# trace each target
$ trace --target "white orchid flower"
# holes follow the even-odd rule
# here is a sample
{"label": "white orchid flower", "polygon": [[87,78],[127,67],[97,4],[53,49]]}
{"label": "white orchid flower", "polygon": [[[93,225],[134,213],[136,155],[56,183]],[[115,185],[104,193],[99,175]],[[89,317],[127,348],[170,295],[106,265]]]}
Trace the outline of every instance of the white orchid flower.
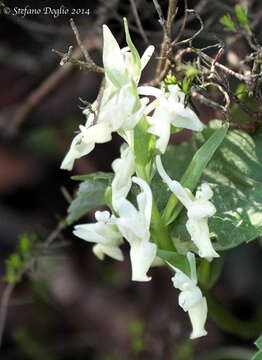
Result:
{"label": "white orchid flower", "polygon": [[131,149],[126,143],[122,144],[120,149],[121,153],[121,157],[113,161],[112,165],[113,171],[114,169],[115,175],[112,184],[112,199],[113,209],[115,205],[119,198],[126,198],[130,190],[132,183],[131,178],[135,171],[135,165],[133,155]]}
{"label": "white orchid flower", "polygon": [[152,207],[152,193],[148,184],[143,180],[137,177],[133,177],[132,181],[138,184],[142,191],[137,197],[138,210],[133,204],[123,197],[118,200],[115,205],[115,209],[120,217],[116,219],[116,223],[121,234],[130,243],[130,255],[132,270],[132,281],[148,281],[152,278],[146,275],[156,256],[157,248],[156,244],[150,242],[150,226]]}
{"label": "white orchid flower", "polygon": [[184,128],[196,131],[203,131],[203,125],[194,111],[187,106],[185,106],[185,94],[179,89],[178,85],[169,85],[167,93],[162,89],[146,86],[139,87],[139,95],[149,95],[153,96],[157,99],[148,106],[147,113],[149,113],[155,109],[153,116],[149,120],[151,126],[147,131],[159,137],[158,138],[156,145],[160,152],[164,154],[169,141],[171,129],[171,125],[181,128]]}
{"label": "white orchid flower", "polygon": [[60,167],[61,169],[72,170],[75,160],[81,157],[90,153],[94,148],[96,143],[102,143],[107,142],[111,140],[111,130],[106,123],[102,123],[93,125],[95,117],[94,113],[89,113],[89,115],[85,126],[81,125],[79,127],[80,131],[73,140],[69,150],[64,159]]}
{"label": "white orchid flower", "polygon": [[132,130],[136,125],[142,117],[145,110],[147,104],[149,100],[146,98],[140,99],[133,93],[133,84],[126,84],[110,98],[105,103],[102,98],[100,109],[98,115],[98,123],[105,124],[110,128],[111,128],[111,132]]}
{"label": "white orchid flower", "polygon": [[172,280],[174,287],[180,290],[181,292],[179,295],[179,304],[185,312],[188,312],[192,326],[192,331],[190,337],[192,339],[198,338],[206,335],[205,324],[207,316],[207,305],[206,298],[202,294],[201,290],[197,285],[197,275],[196,270],[195,257],[193,253],[187,252],[187,257],[190,267],[191,276],[189,277],[180,270],[169,263],[169,264],[176,272]]}
{"label": "white orchid flower", "polygon": [[208,224],[208,218],[214,215],[216,211],[215,207],[209,200],[213,197],[213,192],[207,183],[202,184],[196,193],[195,198],[190,190],[183,187],[180,183],[175,180],[173,180],[168,176],[163,167],[160,156],[156,156],[156,163],[158,171],[163,181],[167,184],[169,188],[186,208],[187,212],[188,220],[186,224],[186,227],[191,237],[191,239],[198,249],[198,253],[200,257],[207,258],[209,261],[216,257],[220,257],[214,249],[211,242]]}
{"label": "white orchid flower", "polygon": [[123,242],[122,236],[119,232],[114,222],[114,218],[110,217],[110,213],[107,211],[96,211],[95,216],[97,222],[95,223],[76,225],[73,232],[76,236],[84,240],[95,243],[97,244],[93,247],[93,251],[96,256],[101,260],[103,260],[105,255],[106,255],[116,260],[122,261],[124,259],[122,251],[119,247]]}
{"label": "white orchid flower", "polygon": [[[150,45],[146,50],[143,55],[141,59],[140,59],[136,49],[134,47],[131,49],[127,47],[121,50],[117,42],[109,28],[105,25],[103,25],[103,38],[104,42],[103,47],[103,63],[106,75],[110,80],[116,88],[120,88],[125,85],[131,82],[135,82],[136,85],[139,82],[142,70],[146,66],[152,55],[154,51],[154,46]],[[128,30],[125,27],[126,35]],[[136,61],[133,59],[136,58]],[[128,51],[129,49],[131,53]]]}
{"label": "white orchid flower", "polygon": [[[104,43],[103,50],[103,60],[105,71],[105,84],[101,100],[96,100],[92,105],[93,112],[88,108],[82,112],[88,117],[85,126],[80,126],[80,132],[73,140],[70,148],[61,165],[62,169],[72,170],[75,160],[90,153],[94,148],[96,143],[104,143],[110,141],[112,136],[112,132],[123,132],[133,129],[142,117],[148,102],[148,98],[139,99],[137,92],[137,84],[140,79],[141,73],[151,57],[154,50],[154,46],[149,46],[146,50],[141,59],[139,57],[135,48],[131,49],[127,48],[121,50],[116,40],[107,26],[103,25],[103,32]],[[136,52],[137,58],[135,63],[133,52]],[[126,139],[128,134],[123,134]]]}

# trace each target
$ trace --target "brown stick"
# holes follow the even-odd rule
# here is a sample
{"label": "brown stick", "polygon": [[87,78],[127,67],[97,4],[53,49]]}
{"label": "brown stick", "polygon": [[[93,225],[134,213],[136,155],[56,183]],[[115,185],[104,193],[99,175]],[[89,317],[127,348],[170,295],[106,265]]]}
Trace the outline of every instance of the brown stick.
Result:
{"label": "brown stick", "polygon": [[147,36],[144,30],[138,13],[136,5],[135,0],[130,0],[131,7],[133,12],[136,23],[138,28],[141,35],[141,36],[146,44],[149,44],[149,41]]}

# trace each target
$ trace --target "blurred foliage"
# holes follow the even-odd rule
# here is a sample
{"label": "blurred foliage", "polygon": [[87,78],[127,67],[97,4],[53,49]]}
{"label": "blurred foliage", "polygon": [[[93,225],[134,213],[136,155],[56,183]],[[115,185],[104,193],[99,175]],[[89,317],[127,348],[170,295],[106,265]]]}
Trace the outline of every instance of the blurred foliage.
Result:
{"label": "blurred foliage", "polygon": [[25,271],[28,266],[29,261],[31,261],[33,257],[34,248],[37,238],[35,234],[31,235],[24,235],[26,234],[20,236],[18,240],[18,244],[16,252],[11,254],[6,261],[6,271],[5,280],[9,283],[16,283],[20,282],[21,278]]}

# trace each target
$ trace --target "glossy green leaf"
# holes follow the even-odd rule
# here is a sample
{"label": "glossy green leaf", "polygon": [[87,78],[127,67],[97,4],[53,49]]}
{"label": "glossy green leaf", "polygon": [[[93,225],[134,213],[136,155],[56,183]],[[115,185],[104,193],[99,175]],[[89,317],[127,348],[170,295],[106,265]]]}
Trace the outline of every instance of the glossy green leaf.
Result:
{"label": "glossy green leaf", "polygon": [[262,360],[262,351],[258,351],[252,358],[251,360]]}
{"label": "glossy green leaf", "polygon": [[104,196],[107,185],[104,181],[85,180],[80,185],[75,198],[71,203],[68,209],[68,215],[66,220],[69,225],[80,219],[84,215],[88,213],[92,209],[105,204]]}
{"label": "glossy green leaf", "polygon": [[[201,147],[197,151],[193,157],[184,174],[181,179],[182,185],[186,187],[192,191],[194,191],[204,170],[213,156],[215,152],[221,144],[224,139],[228,129],[228,124],[224,124],[213,133],[211,135]],[[172,194],[164,211],[163,215],[163,219],[166,224],[169,224],[173,222],[179,214],[183,207],[178,201],[174,194]],[[174,156],[174,162],[175,160],[175,154]]]}
{"label": "glossy green leaf", "polygon": [[259,350],[262,350],[262,335],[256,340],[255,344]]}
{"label": "glossy green leaf", "polygon": [[260,335],[260,337],[256,340],[255,344],[257,347],[259,351],[257,352],[256,353],[252,358],[251,360],[262,360],[262,335]]}
{"label": "glossy green leaf", "polygon": [[[262,166],[259,156],[261,156],[262,136],[258,135],[253,139],[247,134],[240,131],[229,131],[223,143],[203,173],[201,182],[208,182],[211,186],[214,192],[212,200],[216,207],[217,211],[215,215],[209,221],[209,225],[212,237],[216,241],[215,246],[217,250],[223,250],[237,246],[242,243],[249,242],[262,235]],[[184,209],[175,223],[172,233],[178,250],[184,252],[194,249],[185,226],[187,219],[186,212]],[[196,146],[200,146],[219,125],[216,121],[211,123],[209,128],[202,133],[195,136],[195,142]]]}

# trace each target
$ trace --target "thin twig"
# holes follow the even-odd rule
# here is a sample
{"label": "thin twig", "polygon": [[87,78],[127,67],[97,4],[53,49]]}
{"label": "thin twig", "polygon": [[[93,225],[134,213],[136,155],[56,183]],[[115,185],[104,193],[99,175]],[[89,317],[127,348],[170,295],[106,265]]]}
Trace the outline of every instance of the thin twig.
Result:
{"label": "thin twig", "polygon": [[172,46],[174,46],[176,44],[183,34],[185,29],[188,17],[188,4],[187,0],[184,0],[185,13],[184,16],[182,24],[178,34],[174,40],[173,39]]}
{"label": "thin twig", "polygon": [[0,349],[2,345],[3,334],[5,326],[8,308],[8,305],[12,294],[16,284],[14,283],[8,283],[5,288],[1,299],[0,308]]}
{"label": "thin twig", "polygon": [[172,33],[172,26],[174,18],[176,14],[177,6],[177,1],[179,0],[170,0],[169,3],[167,16],[167,20],[166,25],[168,38],[171,39]]}
{"label": "thin twig", "polygon": [[191,96],[197,99],[199,102],[204,104],[212,108],[216,108],[224,112],[224,106],[212,100],[201,94],[196,90],[194,90],[191,92]]}
{"label": "thin twig", "polygon": [[172,23],[175,15],[176,3],[178,3],[174,0],[169,0],[168,13],[167,17],[167,21],[165,20],[163,15],[162,10],[157,0],[153,0],[155,7],[159,17],[159,21],[163,29],[163,41],[161,45],[161,50],[159,59],[156,70],[156,78],[160,78],[161,74],[166,68],[167,64],[169,64],[167,61],[169,50],[170,50],[171,36]]}
{"label": "thin twig", "polygon": [[186,12],[193,14],[196,16],[200,23],[200,27],[198,31],[197,31],[189,38],[181,41],[175,44],[175,43],[170,44],[173,45],[171,46],[178,45],[189,43],[191,44],[194,39],[202,32],[204,28],[204,24],[202,19],[200,15],[193,9],[186,9]]}
{"label": "thin twig", "polygon": [[143,28],[138,12],[135,2],[135,0],[130,0],[131,7],[133,12],[136,23],[142,38],[143,38],[144,41],[148,46],[149,42],[148,38]]}
{"label": "thin twig", "polygon": [[52,51],[61,57],[60,65],[63,66],[67,63],[70,63],[74,65],[79,67],[82,70],[91,71],[93,72],[104,73],[104,69],[94,63],[88,63],[84,61],[76,59],[72,56],[72,47],[70,46],[68,51],[67,53],[63,53],[54,49],[52,49]]}
{"label": "thin twig", "polygon": [[167,28],[166,21],[163,15],[163,13],[159,3],[158,0],[153,0],[154,5],[159,17],[159,22],[163,29],[164,35],[164,41],[166,41],[168,37],[168,33]]}
{"label": "thin twig", "polygon": [[223,95],[225,100],[225,105],[222,106],[224,114],[225,112],[226,114],[229,107],[230,103],[230,98],[228,94],[225,90],[220,84],[212,82],[209,82],[204,84],[205,87],[212,86],[216,87]]}
{"label": "thin twig", "polygon": [[61,232],[62,231],[68,226],[66,219],[63,219],[58,223],[56,227],[49,235],[45,240],[44,242],[44,246],[46,247],[50,246],[50,245],[58,236]]}
{"label": "thin twig", "polygon": [[94,66],[96,65],[90,56],[86,48],[83,44],[80,37],[79,32],[75,24],[73,19],[71,17],[70,21],[70,25],[77,41],[78,45],[82,52],[87,63],[88,64],[92,65],[90,66]]}

